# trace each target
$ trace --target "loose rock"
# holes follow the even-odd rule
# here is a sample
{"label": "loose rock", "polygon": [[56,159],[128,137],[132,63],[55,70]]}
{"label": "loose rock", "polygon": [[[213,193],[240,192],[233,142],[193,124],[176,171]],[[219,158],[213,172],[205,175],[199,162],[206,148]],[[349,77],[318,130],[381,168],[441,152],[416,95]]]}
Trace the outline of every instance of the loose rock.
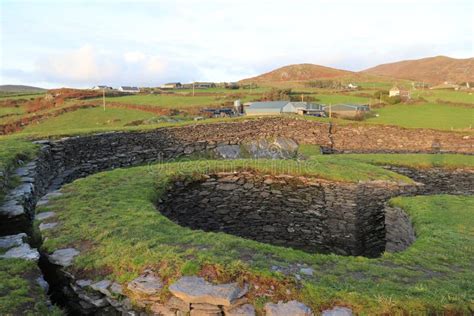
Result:
{"label": "loose rock", "polygon": [[286,303],[280,302],[276,304],[272,303],[267,303],[265,306],[265,310],[266,316],[286,316],[290,315],[295,316],[312,316],[313,314],[310,308],[303,304],[297,301],[290,301]]}
{"label": "loose rock", "polygon": [[325,310],[322,312],[322,316],[352,316],[353,314],[351,309],[345,307],[341,307],[337,306],[331,309]]}
{"label": "loose rock", "polygon": [[145,271],[145,273],[132,281],[128,284],[127,288],[132,292],[139,295],[153,295],[157,294],[162,290],[163,284],[161,280],[157,277],[156,277],[152,271]]}
{"label": "loose rock", "polygon": [[73,248],[66,248],[64,249],[60,249],[55,251],[49,256],[49,260],[51,263],[65,267],[67,267],[71,265],[75,256],[77,256],[80,252]]}
{"label": "loose rock", "polygon": [[245,295],[246,291],[240,288],[237,283],[224,284],[220,285],[214,285],[199,277],[192,276],[190,277],[183,277],[169,287],[170,292],[174,295],[186,302],[193,303],[205,303],[215,305],[231,306],[234,300]]}

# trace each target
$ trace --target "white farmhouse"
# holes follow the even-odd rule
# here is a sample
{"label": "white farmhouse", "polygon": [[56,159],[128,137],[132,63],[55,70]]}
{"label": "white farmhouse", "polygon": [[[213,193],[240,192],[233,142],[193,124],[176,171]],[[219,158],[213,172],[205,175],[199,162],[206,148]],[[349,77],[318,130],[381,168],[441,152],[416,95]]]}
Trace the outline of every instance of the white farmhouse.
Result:
{"label": "white farmhouse", "polygon": [[137,87],[125,86],[120,86],[118,89],[119,91],[127,93],[139,93],[140,91],[141,90]]}

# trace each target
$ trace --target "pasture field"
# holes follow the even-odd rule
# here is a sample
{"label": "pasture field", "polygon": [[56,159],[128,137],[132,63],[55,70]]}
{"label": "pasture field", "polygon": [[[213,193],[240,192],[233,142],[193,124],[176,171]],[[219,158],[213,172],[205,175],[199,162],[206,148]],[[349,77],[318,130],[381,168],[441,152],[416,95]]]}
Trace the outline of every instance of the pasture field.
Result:
{"label": "pasture field", "polygon": [[108,108],[104,111],[102,107],[96,107],[94,108],[80,109],[76,111],[70,112],[28,126],[20,133],[27,134],[38,134],[44,136],[65,133],[74,133],[83,130],[93,130],[99,132],[105,130],[113,130],[121,129],[128,123],[139,120],[145,120],[154,117],[154,114],[147,112],[136,110],[112,108]]}
{"label": "pasture field", "polygon": [[452,106],[437,104],[400,104],[387,106],[374,111],[380,116],[367,119],[366,123],[372,123],[389,125],[393,125],[410,128],[428,128],[444,130],[458,130],[471,129],[474,124],[474,109],[461,106]]}
{"label": "pasture field", "polygon": [[474,96],[473,92],[466,91],[442,90],[430,90],[417,90],[411,91],[412,97],[417,97],[419,96],[424,98],[430,102],[434,102],[438,103],[440,101],[446,101],[456,103],[456,102],[465,104],[469,104],[474,106]]}
{"label": "pasture field", "polygon": [[[193,107],[202,107],[220,105],[227,103],[232,104],[235,98],[229,98],[224,95],[219,95],[219,94],[207,96],[195,95],[197,96],[169,95],[150,94],[148,95],[137,95],[118,97],[112,97],[106,98],[106,102],[115,102],[129,104],[140,105],[165,108],[170,109],[183,109]],[[244,97],[241,101],[245,101],[251,97]]]}
{"label": "pasture field", "polygon": [[19,99],[33,99],[37,97],[40,97],[45,95],[45,93],[28,93],[24,94],[18,93],[0,93],[0,101],[3,100],[10,99],[14,100]]}
{"label": "pasture field", "polygon": [[15,114],[17,115],[22,114],[24,113],[24,109],[21,107],[12,107],[0,106],[0,118],[3,116],[11,114]]}
{"label": "pasture field", "polygon": [[316,103],[320,103],[328,105],[330,104],[334,105],[335,104],[342,103],[363,104],[367,104],[370,102],[370,98],[366,98],[357,96],[349,95],[327,94],[312,94],[311,96],[316,98],[320,101],[316,101]]}

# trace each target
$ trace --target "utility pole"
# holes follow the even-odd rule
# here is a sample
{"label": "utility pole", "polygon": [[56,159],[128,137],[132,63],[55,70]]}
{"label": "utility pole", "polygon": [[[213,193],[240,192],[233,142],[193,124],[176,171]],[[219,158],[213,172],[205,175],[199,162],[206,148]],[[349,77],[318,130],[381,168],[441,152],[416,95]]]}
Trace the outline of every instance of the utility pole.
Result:
{"label": "utility pole", "polygon": [[105,101],[105,88],[101,89],[103,90],[103,110],[105,111],[106,110]]}
{"label": "utility pole", "polygon": [[195,95],[195,83],[193,80],[193,86],[192,84],[193,90],[193,98]]}
{"label": "utility pole", "polygon": [[304,94],[301,94],[301,102],[304,102]]}
{"label": "utility pole", "polygon": [[329,118],[332,118],[332,105],[330,102],[329,109]]}

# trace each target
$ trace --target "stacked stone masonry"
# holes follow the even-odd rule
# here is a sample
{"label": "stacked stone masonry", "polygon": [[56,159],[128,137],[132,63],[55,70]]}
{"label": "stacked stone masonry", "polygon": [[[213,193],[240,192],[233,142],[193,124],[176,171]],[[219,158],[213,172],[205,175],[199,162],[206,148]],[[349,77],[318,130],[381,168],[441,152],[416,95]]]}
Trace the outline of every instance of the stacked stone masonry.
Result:
{"label": "stacked stone masonry", "polygon": [[[0,208],[0,236],[13,235],[24,232],[30,235],[36,203],[48,203],[48,197],[44,194],[56,190],[63,184],[99,171],[171,159],[182,156],[211,151],[221,145],[236,145],[257,139],[283,137],[302,143],[319,145],[337,152],[455,152],[473,154],[473,138],[467,134],[424,130],[415,130],[378,126],[333,126],[330,133],[328,124],[284,118],[265,119],[161,129],[148,132],[116,132],[38,142],[41,147],[35,160],[18,169],[16,173],[22,183],[8,194]],[[313,212],[316,219],[313,227],[317,227],[329,242],[330,246],[322,245],[320,237],[305,233],[311,248],[307,251],[333,251],[337,253],[374,255],[385,249],[383,233],[388,247],[390,242],[394,243],[393,249],[403,249],[411,243],[413,238],[402,239],[399,235],[410,236],[411,225],[401,216],[390,216],[402,210],[381,212],[383,202],[391,196],[399,194],[411,194],[412,187],[402,187],[392,184],[345,184],[326,182],[322,180],[272,177],[270,181],[263,175],[242,175],[245,179],[227,183],[215,175],[196,185],[200,186],[208,182],[215,196],[230,191],[243,195],[242,186],[253,184],[253,193],[262,195],[261,208],[268,210],[275,200],[284,203],[276,207],[295,220],[294,225],[284,225],[276,219],[270,227],[262,226],[260,232],[268,230],[268,234],[263,234],[262,241],[269,242],[277,235],[279,244],[295,242],[288,238],[293,232],[307,230],[304,224],[297,226],[297,219],[307,219],[305,212]],[[77,309],[85,313],[115,313],[121,311],[133,314],[134,307],[126,297],[132,292],[118,284],[104,282],[97,285],[93,281],[77,279],[67,271],[67,265],[72,264],[77,253],[74,249],[62,249],[61,252],[51,254],[43,253],[39,263],[55,279],[50,284],[53,289],[60,289]],[[473,173],[466,170],[451,172],[440,170],[421,170],[390,167],[426,185],[415,190],[423,194],[439,193],[472,194]],[[235,310],[220,306],[218,311],[202,303],[183,303],[177,299],[162,306],[157,303],[146,305],[165,315],[170,311],[175,315],[183,308],[197,314],[201,310],[228,315],[237,315]],[[278,188],[278,181],[284,181],[296,186],[300,193],[297,197],[282,186]],[[1,189],[5,188],[12,171],[2,170]],[[237,306],[244,315],[252,315],[253,308],[245,304]],[[275,305],[283,310],[295,307],[299,304],[281,303]],[[218,202],[210,202],[217,212],[224,212]],[[223,186],[237,183],[238,187],[232,190],[223,190]],[[392,235],[385,232],[395,226]],[[374,197],[375,204],[368,199],[369,195]],[[308,311],[302,306],[302,315]],[[245,200],[242,206],[249,205]],[[369,229],[356,229],[363,226]],[[116,297],[122,298],[119,304]]]}
{"label": "stacked stone masonry", "polygon": [[384,204],[390,197],[417,192],[418,187],[414,185],[399,184],[391,182],[375,181],[363,183],[351,183],[335,182],[301,177],[264,175],[248,172],[239,173],[223,173],[208,175],[197,181],[188,182],[178,181],[168,190],[168,194],[160,204],[159,208],[163,214],[181,225],[208,231],[219,231],[271,244],[296,248],[310,252],[331,253],[346,255],[363,255],[371,257],[378,256],[385,248]]}

